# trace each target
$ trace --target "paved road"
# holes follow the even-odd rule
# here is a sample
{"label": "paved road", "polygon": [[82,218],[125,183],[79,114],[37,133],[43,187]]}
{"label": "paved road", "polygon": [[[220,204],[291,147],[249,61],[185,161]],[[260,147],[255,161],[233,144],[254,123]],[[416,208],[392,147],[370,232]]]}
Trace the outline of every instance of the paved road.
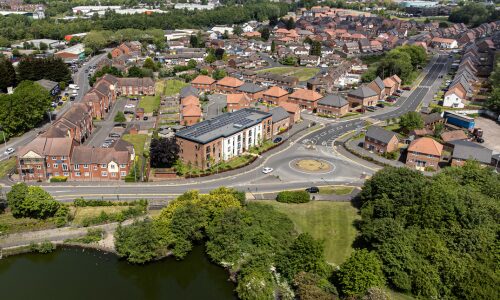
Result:
{"label": "paved road", "polygon": [[[82,100],[83,96],[90,88],[88,81],[87,74],[84,70],[90,66],[94,66],[105,54],[100,54],[90,59],[83,67],[79,69],[77,73],[73,76],[75,84],[77,84],[80,88],[77,95],[74,102],[78,102]],[[51,123],[48,123],[39,128],[36,128],[30,131],[19,137],[13,138],[7,143],[7,148],[10,147],[16,149],[23,146],[27,144],[37,137],[40,131],[47,130]],[[66,103],[55,112],[57,116],[61,116],[65,112],[71,107],[72,103],[71,101],[66,101]],[[4,146],[2,143],[2,147],[0,153],[0,161],[9,158],[4,153]]]}
{"label": "paved road", "polygon": [[[56,198],[61,201],[70,201],[77,197],[113,199],[135,199],[141,197],[152,199],[161,199],[172,198],[188,190],[195,189],[205,192],[221,186],[229,186],[248,193],[274,192],[286,189],[293,189],[333,184],[341,184],[360,185],[366,177],[374,173],[377,169],[340,155],[332,146],[336,138],[348,132],[364,126],[366,118],[381,120],[400,115],[410,110],[415,110],[418,106],[429,94],[429,90],[441,83],[437,76],[446,69],[445,65],[446,59],[442,57],[436,61],[432,62],[428,68],[428,72],[418,87],[406,98],[399,100],[396,107],[381,110],[360,119],[349,120],[340,122],[328,123],[316,130],[290,139],[281,148],[277,148],[265,154],[255,163],[245,168],[204,178],[199,178],[157,183],[150,183],[94,182],[90,183],[74,182],[55,184],[45,184],[44,188]],[[328,165],[329,169],[322,173],[310,173],[299,170],[294,166],[298,159],[310,159],[319,160]],[[262,174],[263,166],[274,168],[273,172],[269,174]]]}

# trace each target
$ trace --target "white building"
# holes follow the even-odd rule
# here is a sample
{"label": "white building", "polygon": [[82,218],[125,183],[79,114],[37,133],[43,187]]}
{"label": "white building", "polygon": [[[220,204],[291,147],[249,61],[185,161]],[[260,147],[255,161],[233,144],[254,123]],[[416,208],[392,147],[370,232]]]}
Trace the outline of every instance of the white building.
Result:
{"label": "white building", "polygon": [[233,34],[233,29],[232,27],[224,26],[215,26],[209,31],[214,32],[220,34],[224,34],[227,30],[228,34]]}
{"label": "white building", "polygon": [[464,101],[464,96],[460,89],[456,88],[452,88],[445,93],[443,103],[443,107],[463,108],[465,106]]}
{"label": "white building", "polygon": [[177,3],[174,5],[174,9],[186,9],[190,11],[197,10],[211,10],[215,8],[215,5],[212,3],[207,3],[206,5],[190,3]]}
{"label": "white building", "polygon": [[121,6],[75,6],[77,7],[73,7],[72,10],[74,14],[87,14],[91,12],[96,12],[110,10],[117,10],[121,8]]}

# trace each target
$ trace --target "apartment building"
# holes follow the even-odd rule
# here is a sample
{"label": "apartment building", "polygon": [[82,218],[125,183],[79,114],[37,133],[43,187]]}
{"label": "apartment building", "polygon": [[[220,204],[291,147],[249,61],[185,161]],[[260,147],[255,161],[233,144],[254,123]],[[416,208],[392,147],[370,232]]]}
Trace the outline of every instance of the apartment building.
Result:
{"label": "apartment building", "polygon": [[272,138],[272,114],[249,108],[245,108],[234,112],[224,114],[209,120],[204,121],[189,127],[181,130],[176,133],[176,138],[181,150],[179,154],[184,163],[189,164],[202,169],[206,169],[213,165],[240,155],[247,151],[252,147],[259,145],[265,140]]}

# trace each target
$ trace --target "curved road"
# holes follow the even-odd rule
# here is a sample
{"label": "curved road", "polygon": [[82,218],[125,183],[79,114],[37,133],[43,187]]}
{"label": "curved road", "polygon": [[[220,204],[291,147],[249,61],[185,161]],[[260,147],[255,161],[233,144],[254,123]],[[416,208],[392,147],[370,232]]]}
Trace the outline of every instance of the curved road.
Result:
{"label": "curved road", "polygon": [[[365,126],[365,119],[384,120],[395,117],[417,108],[423,102],[428,102],[441,83],[438,76],[447,70],[448,60],[446,56],[440,56],[429,64],[427,68],[427,73],[417,88],[410,93],[408,97],[401,97],[394,107],[389,107],[373,113],[367,114],[358,119],[327,123],[318,130],[307,133],[291,142],[287,142],[282,148],[265,155],[260,164],[240,170],[209,177],[167,182],[146,183],[72,182],[55,184],[44,184],[44,188],[58,200],[63,201],[71,201],[77,197],[113,199],[135,199],[141,197],[152,199],[161,199],[172,198],[188,190],[195,189],[205,192],[221,186],[233,187],[239,190],[251,193],[275,192],[287,189],[302,188],[314,185],[344,184],[359,185],[364,181],[365,176],[373,174],[375,170],[360,164],[340,155],[332,149],[335,139],[353,130],[360,129]],[[292,161],[306,158],[319,159],[328,163],[332,167],[328,172],[320,173],[307,173],[296,169]],[[265,166],[274,168],[273,172],[269,174],[263,174],[261,168]]]}

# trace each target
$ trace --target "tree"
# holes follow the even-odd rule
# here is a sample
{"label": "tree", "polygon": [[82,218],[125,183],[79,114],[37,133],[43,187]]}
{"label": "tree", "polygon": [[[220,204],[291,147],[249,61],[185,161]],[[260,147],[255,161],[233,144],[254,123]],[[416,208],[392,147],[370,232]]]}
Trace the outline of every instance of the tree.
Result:
{"label": "tree", "polygon": [[197,63],[194,59],[190,59],[188,62],[187,67],[190,69],[195,69],[197,65]]}
{"label": "tree", "polygon": [[149,220],[142,221],[137,221],[131,225],[124,227],[120,225],[116,230],[115,235],[115,247],[119,256],[125,258],[131,263],[142,264],[152,260],[159,256],[161,249],[160,237],[153,223]]}
{"label": "tree", "polygon": [[197,36],[198,35],[191,35],[190,38],[190,44],[192,48],[196,48],[199,47],[200,42]]}
{"label": "tree", "polygon": [[46,43],[40,42],[39,46],[39,50],[46,51],[44,50],[48,50],[48,45]]}
{"label": "tree", "polygon": [[145,75],[142,69],[138,67],[134,66],[133,66],[129,68],[128,71],[127,77],[137,77],[141,78],[146,76]]}
{"label": "tree", "polygon": [[343,263],[336,275],[339,283],[341,293],[348,296],[358,296],[363,295],[367,292],[369,288],[376,287],[383,287],[385,284],[385,278],[382,269],[382,263],[375,253],[363,249],[361,250],[355,250],[345,263]]}
{"label": "tree", "polygon": [[276,50],[276,45],[274,39],[271,43],[271,53],[273,53],[274,54]]}
{"label": "tree", "polygon": [[144,62],[143,67],[151,70],[156,71],[156,66],[152,58],[148,57],[147,57]]}
{"label": "tree", "polygon": [[212,63],[216,61],[217,59],[214,54],[213,52],[209,52],[207,56],[205,57],[204,61],[208,63]]}
{"label": "tree", "polygon": [[11,190],[7,195],[8,204],[14,217],[19,218],[25,217],[39,219],[45,219],[54,216],[60,207],[60,203],[54,200],[52,196],[40,187],[36,186],[27,186],[23,183],[21,183],[13,186]]}
{"label": "tree", "polygon": [[424,125],[424,122],[422,117],[419,113],[412,111],[405,114],[400,117],[400,126],[407,132],[409,132],[416,129],[422,129]]}
{"label": "tree", "polygon": [[310,50],[310,55],[322,56],[321,55],[321,46],[322,48],[321,42],[317,41],[313,41]]}
{"label": "tree", "polygon": [[293,18],[290,17],[286,20],[285,25],[287,30],[290,30],[295,28],[296,26],[295,22]]}
{"label": "tree", "polygon": [[107,54],[107,58],[110,59],[112,59],[113,58],[111,53],[109,51]]}
{"label": "tree", "polygon": [[16,83],[16,73],[14,68],[12,64],[8,59],[0,57],[0,92],[6,93],[8,87],[14,87]]}
{"label": "tree", "polygon": [[227,76],[227,74],[225,70],[223,69],[215,69],[217,70],[213,71],[212,76],[215,80],[219,80]]}
{"label": "tree", "polygon": [[178,158],[178,154],[180,150],[179,146],[174,138],[161,138],[157,139],[152,139],[150,147],[150,158],[151,166],[156,168],[165,167],[169,168],[173,166]]}
{"label": "tree", "polygon": [[296,293],[299,299],[304,300],[330,300],[334,299],[337,294],[337,290],[329,281],[322,277],[316,274],[304,272],[300,272],[294,277],[293,283]]}
{"label": "tree", "polygon": [[433,133],[435,137],[440,137],[440,136],[444,129],[444,124],[440,123],[437,123],[434,127],[434,131]]}
{"label": "tree", "polygon": [[327,264],[324,257],[324,249],[323,242],[315,240],[312,236],[307,233],[301,233],[294,241],[288,250],[277,258],[277,269],[283,276],[289,280],[292,280],[298,272],[302,271],[309,272],[325,277],[329,273],[330,269]]}
{"label": "tree", "polygon": [[91,31],[84,37],[83,42],[85,46],[91,49],[93,53],[95,53],[106,46],[108,42],[108,41],[102,32],[98,31]]}
{"label": "tree", "polygon": [[268,27],[266,27],[262,28],[259,32],[261,33],[261,37],[263,41],[268,41],[268,40],[270,36],[270,31]]}
{"label": "tree", "polygon": [[123,112],[122,111],[118,111],[114,118],[114,122],[120,122],[118,123],[126,122],[127,120]]}
{"label": "tree", "polygon": [[21,59],[18,65],[19,81],[29,80],[34,81],[42,79],[46,79],[58,82],[64,81],[67,82],[71,79],[71,72],[66,64],[61,59],[57,57],[41,58],[30,57],[26,57]]}
{"label": "tree", "polygon": [[12,95],[0,95],[0,125],[6,133],[10,136],[25,132],[35,127],[43,120],[50,108],[51,98],[48,91],[38,84],[31,81],[22,81],[17,87]]}
{"label": "tree", "polygon": [[218,59],[216,60],[222,60],[225,53],[225,50],[222,48],[217,48],[214,53],[216,58]]}
{"label": "tree", "polygon": [[233,34],[238,35],[236,36],[240,36],[243,32],[243,30],[241,26],[237,25],[233,28]]}

